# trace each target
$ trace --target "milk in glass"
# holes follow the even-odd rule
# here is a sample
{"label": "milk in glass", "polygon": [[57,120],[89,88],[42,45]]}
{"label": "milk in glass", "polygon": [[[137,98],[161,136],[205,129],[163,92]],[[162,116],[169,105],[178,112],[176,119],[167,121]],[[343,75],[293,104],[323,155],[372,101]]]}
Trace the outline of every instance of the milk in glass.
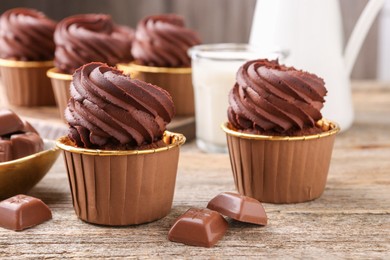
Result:
{"label": "milk in glass", "polygon": [[189,52],[192,59],[192,78],[194,90],[195,100],[196,134],[196,142],[198,147],[205,152],[227,152],[227,148],[226,137],[220,126],[227,121],[228,95],[235,83],[236,74],[240,66],[247,61],[264,57],[252,47],[246,44],[211,44],[209,45],[200,45],[192,48]]}

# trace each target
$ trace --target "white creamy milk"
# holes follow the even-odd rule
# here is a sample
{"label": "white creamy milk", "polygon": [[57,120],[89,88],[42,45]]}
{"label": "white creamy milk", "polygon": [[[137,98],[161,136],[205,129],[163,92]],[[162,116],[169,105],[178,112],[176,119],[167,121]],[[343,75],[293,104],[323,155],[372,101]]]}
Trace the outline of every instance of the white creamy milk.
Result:
{"label": "white creamy milk", "polygon": [[[260,54],[247,44],[212,44],[208,45],[199,45],[189,50],[192,60],[192,76],[195,98],[196,136],[196,142],[199,148],[206,152],[227,152],[226,136],[220,126],[227,121],[228,95],[235,83],[236,74],[239,68],[246,61],[266,57]],[[273,58],[278,57],[274,53]]]}

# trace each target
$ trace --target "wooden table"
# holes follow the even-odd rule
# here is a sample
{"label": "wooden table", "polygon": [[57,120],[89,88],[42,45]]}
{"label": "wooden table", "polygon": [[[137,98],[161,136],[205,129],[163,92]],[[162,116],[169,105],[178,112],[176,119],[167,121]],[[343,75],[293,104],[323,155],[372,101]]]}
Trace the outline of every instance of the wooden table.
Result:
{"label": "wooden table", "polygon": [[23,257],[38,258],[122,258],[126,257],[141,258],[262,258],[390,258],[390,88],[379,84],[363,82],[355,85],[353,96],[356,110],[356,119],[352,128],[336,138],[335,146],[326,189],[322,197],[312,202],[288,205],[264,204],[269,218],[269,225],[264,228],[230,221],[230,228],[221,241],[213,248],[192,247],[167,241],[168,231],[175,219],[191,207],[205,207],[208,201],[220,192],[234,190],[228,154],[205,154],[199,151],[193,142],[187,144],[182,148],[173,207],[171,213],[163,219],[149,224],[120,228],[110,228],[87,224],[79,220],[73,212],[67,177],[61,157],[48,174],[30,193],[46,202],[53,211],[53,219],[45,224],[20,232],[0,229],[0,257],[9,257],[19,259]]}

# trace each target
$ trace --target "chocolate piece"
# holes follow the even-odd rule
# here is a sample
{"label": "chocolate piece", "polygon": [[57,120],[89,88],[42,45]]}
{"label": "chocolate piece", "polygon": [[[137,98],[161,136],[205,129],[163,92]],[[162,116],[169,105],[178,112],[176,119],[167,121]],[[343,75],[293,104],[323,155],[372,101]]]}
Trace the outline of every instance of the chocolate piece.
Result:
{"label": "chocolate piece", "polygon": [[31,132],[27,133],[21,134],[16,134],[12,135],[10,140],[12,144],[12,155],[13,159],[16,159],[24,157],[38,152],[43,150],[43,142],[41,138],[36,133],[32,133]]}
{"label": "chocolate piece", "polygon": [[214,245],[222,238],[226,231],[228,226],[227,221],[217,212],[212,210],[206,209],[201,209],[191,208],[178,218],[170,230],[168,234],[168,240],[194,246],[211,247]]}
{"label": "chocolate piece", "polygon": [[265,211],[261,203],[256,199],[235,193],[229,192],[223,192],[215,197],[208,203],[207,208],[214,210],[224,215],[239,221],[244,222],[261,225],[267,225],[267,216]]}
{"label": "chocolate piece", "polygon": [[0,138],[0,163],[12,160],[12,145],[11,141],[7,140],[2,140],[1,136]]}
{"label": "chocolate piece", "polygon": [[5,162],[23,157],[42,151],[44,147],[43,142],[36,130],[26,121],[20,119],[13,111],[6,109],[0,109],[0,163]]}
{"label": "chocolate piece", "polygon": [[0,136],[5,135],[7,135],[15,132],[22,131],[24,127],[24,123],[22,121],[13,111],[6,109],[0,109]]}
{"label": "chocolate piece", "polygon": [[47,205],[39,199],[32,197],[24,195],[17,195],[6,200],[0,202],[0,227],[17,231],[23,230],[30,227],[40,224],[52,218],[51,212]]}

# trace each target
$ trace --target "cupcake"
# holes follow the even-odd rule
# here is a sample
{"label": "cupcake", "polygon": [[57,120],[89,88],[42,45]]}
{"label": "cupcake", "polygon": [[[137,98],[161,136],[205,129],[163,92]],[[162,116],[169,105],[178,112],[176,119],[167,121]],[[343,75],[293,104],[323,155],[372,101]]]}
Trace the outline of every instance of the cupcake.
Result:
{"label": "cupcake", "polygon": [[323,118],[320,111],[323,106],[325,96],[327,92],[324,81],[315,75],[279,64],[278,61],[260,60],[252,60],[241,66],[237,73],[236,82],[229,95],[228,122],[222,126],[227,136],[228,146],[235,184],[240,193],[263,202],[278,203],[294,203],[308,201],[320,197],[324,190],[328,173],[335,135],[339,130],[337,124]]}
{"label": "cupcake", "polygon": [[172,14],[150,16],[145,18],[138,23],[132,48],[132,54],[135,60],[132,64],[119,64],[118,68],[123,70],[134,78],[140,79],[162,87],[170,93],[173,99],[176,109],[176,115],[181,116],[194,116],[194,97],[191,79],[191,61],[187,53],[189,48],[201,43],[197,33],[185,27],[184,21],[183,17]]}
{"label": "cupcake", "polygon": [[58,105],[61,117],[64,121],[64,111],[70,97],[69,88],[73,73],[76,69],[85,64],[91,62],[103,62],[112,66],[120,62],[127,62],[132,60],[131,49],[131,44],[134,37],[134,31],[128,27],[115,24],[110,15],[100,14],[82,14],[66,18],[60,22],[56,28],[54,35],[54,40],[56,45],[55,52],[54,68],[48,71],[47,75],[51,78],[56,101]]}
{"label": "cupcake", "polygon": [[117,226],[146,223],[162,218],[168,214],[172,205],[180,146],[184,143],[185,139],[183,135],[165,131],[167,125],[171,120],[174,114],[173,102],[168,92],[154,85],[125,76],[120,71],[101,63],[89,63],[76,70],[74,74],[70,89],[71,97],[64,115],[69,125],[69,134],[57,140],[57,146],[63,150],[71,189],[74,208],[79,218],[90,223]]}
{"label": "cupcake", "polygon": [[32,106],[55,105],[54,97],[50,81],[46,75],[46,71],[53,66],[54,51],[55,47],[53,39],[53,34],[55,29],[56,23],[48,18],[42,13],[32,9],[20,8],[11,9],[3,13],[0,18],[0,71],[3,84],[9,104],[19,106]]}

